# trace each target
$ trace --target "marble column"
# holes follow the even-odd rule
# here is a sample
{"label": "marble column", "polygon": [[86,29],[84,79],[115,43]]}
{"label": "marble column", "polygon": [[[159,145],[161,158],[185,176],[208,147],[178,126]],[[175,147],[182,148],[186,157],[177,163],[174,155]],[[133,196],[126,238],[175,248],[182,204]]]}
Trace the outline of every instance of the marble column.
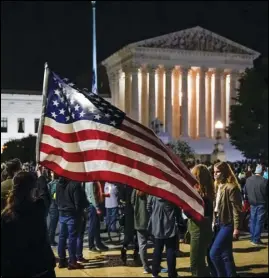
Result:
{"label": "marble column", "polygon": [[230,74],[230,105],[233,105],[237,102],[233,99],[236,98],[237,94],[236,89],[237,81],[239,74],[239,73],[235,71],[231,71]]}
{"label": "marble column", "polygon": [[211,84],[212,72],[208,71],[206,75],[206,112],[206,136],[210,138],[212,138],[212,91]]}
{"label": "marble column", "polygon": [[201,67],[199,73],[199,110],[198,108],[199,116],[199,130],[198,137],[203,138],[206,136],[206,92],[205,73],[205,68]]}
{"label": "marble column", "polygon": [[118,108],[123,111],[125,111],[125,97],[126,99],[125,92],[125,75],[123,71],[121,69],[119,72],[119,99]]}
{"label": "marble column", "polygon": [[139,98],[138,81],[138,68],[133,68],[132,71],[132,87],[131,104],[131,116],[134,120],[138,121],[139,119]]}
{"label": "marble column", "polygon": [[[227,117],[226,116],[227,103],[226,102],[226,74],[224,71],[222,75],[221,73],[221,120],[224,126],[224,129],[227,125],[226,120]],[[224,131],[222,135],[223,137],[224,133]]]}
{"label": "marble column", "polygon": [[114,91],[113,89],[114,97],[114,105],[119,108],[119,70],[116,70],[114,73]]}
{"label": "marble column", "polygon": [[181,68],[181,80],[182,84],[181,85],[183,97],[182,95],[182,119],[183,117],[182,124],[182,136],[184,137],[188,137],[189,135],[189,126],[188,111],[189,107],[188,106],[188,78],[189,68]]}
{"label": "marble column", "polygon": [[180,98],[181,92],[179,84],[180,80],[180,73],[178,69],[176,69],[175,71],[174,69],[173,80],[174,80],[173,85],[173,104],[172,102],[173,108],[173,115],[172,119],[173,127],[172,125],[173,130],[172,133],[172,137],[176,139],[179,139],[180,135]]}
{"label": "marble column", "polygon": [[125,87],[124,85],[125,90],[125,94],[124,92],[125,97],[124,101],[125,111],[126,114],[130,115],[131,109],[131,73],[129,68],[125,68],[124,71],[125,80],[124,78],[125,83]]}
{"label": "marble column", "polygon": [[197,136],[197,107],[196,100],[197,102],[196,95],[196,77],[197,73],[196,71],[192,69],[191,72],[191,94],[190,109],[189,113],[190,121],[190,134],[191,138],[196,138]]}
{"label": "marble column", "polygon": [[149,118],[148,125],[149,127],[151,123],[156,117],[156,95],[155,84],[155,80],[156,68],[154,67],[150,67],[148,68],[149,76],[148,92],[149,94]]}
{"label": "marble column", "polygon": [[111,104],[114,105],[115,105],[115,90],[114,92],[115,88],[115,77],[114,73],[109,73],[109,85],[111,96]]}
{"label": "marble column", "polygon": [[147,72],[146,68],[141,68],[140,73],[139,73],[141,76],[141,86],[140,105],[140,115],[139,120],[143,125],[147,126],[148,122],[148,95],[147,76]]}
{"label": "marble column", "polygon": [[164,72],[163,68],[159,68],[157,72],[158,79],[157,98],[157,117],[164,125]]}
{"label": "marble column", "polygon": [[214,122],[213,120],[214,126],[217,121],[221,121],[222,120],[221,117],[221,75],[223,72],[222,70],[218,69],[216,69],[215,72],[215,86],[214,109]]}
{"label": "marble column", "polygon": [[172,136],[172,76],[173,68],[166,68],[165,75],[166,79],[165,84],[165,129],[167,133],[171,136]]}

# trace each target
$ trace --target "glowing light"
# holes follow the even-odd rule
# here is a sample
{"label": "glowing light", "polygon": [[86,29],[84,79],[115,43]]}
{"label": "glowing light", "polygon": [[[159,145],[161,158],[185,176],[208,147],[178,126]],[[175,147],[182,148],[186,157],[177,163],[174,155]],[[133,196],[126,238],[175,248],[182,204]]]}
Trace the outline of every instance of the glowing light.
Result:
{"label": "glowing light", "polygon": [[221,121],[217,121],[215,124],[215,129],[223,129],[224,126],[222,122]]}

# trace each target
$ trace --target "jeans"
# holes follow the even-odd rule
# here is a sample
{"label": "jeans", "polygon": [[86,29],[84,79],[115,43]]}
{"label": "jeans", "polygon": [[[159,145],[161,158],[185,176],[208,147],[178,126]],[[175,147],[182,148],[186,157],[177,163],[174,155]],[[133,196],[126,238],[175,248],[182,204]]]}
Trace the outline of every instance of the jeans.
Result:
{"label": "jeans", "polygon": [[141,261],[144,268],[144,269],[148,268],[148,263],[147,248],[148,232],[145,230],[138,230],[137,232],[137,236],[139,248],[139,252]]}
{"label": "jeans", "polygon": [[78,226],[78,233],[76,249],[76,256],[77,260],[79,260],[83,258],[83,249],[84,237],[86,226],[86,217],[84,214],[79,221]]}
{"label": "jeans", "polygon": [[251,239],[251,241],[255,243],[259,243],[261,238],[261,234],[263,229],[265,218],[266,210],[265,205],[251,205],[250,227]]}
{"label": "jeans", "polygon": [[236,277],[236,271],[234,261],[232,248],[233,236],[233,227],[232,223],[227,225],[220,225],[220,228],[216,235],[216,236],[210,250],[209,254],[211,263],[214,268],[211,272],[211,273],[215,273],[216,271],[217,277]]}
{"label": "jeans", "polygon": [[188,222],[188,230],[190,234],[190,265],[191,269],[192,277],[210,277],[208,267],[207,269],[205,260],[207,255],[209,246],[212,241],[213,235],[212,230],[212,226],[211,222],[209,218],[205,218],[205,222],[200,224],[199,227],[196,223],[189,219]]}
{"label": "jeans", "polygon": [[168,269],[168,277],[177,277],[176,264],[176,251],[177,247],[176,246],[178,242],[176,236],[174,236],[174,237],[166,239],[161,239],[155,238],[154,248],[152,264],[152,275],[157,277],[160,270],[160,267],[164,246],[165,244],[166,250],[167,261]]}
{"label": "jeans", "polygon": [[54,243],[55,241],[55,235],[58,222],[59,218],[59,213],[57,205],[56,205],[54,200],[53,200],[50,206],[49,213],[49,222],[48,231],[50,243]]}
{"label": "jeans", "polygon": [[[98,247],[101,245],[100,230],[100,220],[95,207],[92,205],[90,205],[88,209],[88,218],[89,220],[88,233],[89,249],[91,249],[95,247],[95,245],[96,243],[96,247]],[[95,243],[93,242],[95,241]]]}
{"label": "jeans", "polygon": [[[115,222],[117,215],[117,207],[115,208],[106,208],[106,223],[108,231],[111,229],[112,232],[116,232],[116,220]],[[112,222],[114,223],[112,224],[114,225],[110,226]]]}
{"label": "jeans", "polygon": [[68,239],[68,245],[69,259],[69,263],[76,263],[77,259],[76,260],[76,255],[77,235],[77,221],[76,217],[72,216],[61,216],[59,217],[60,225],[60,233],[59,238],[58,251],[59,259],[61,260],[65,260],[66,258],[66,247],[67,237]]}

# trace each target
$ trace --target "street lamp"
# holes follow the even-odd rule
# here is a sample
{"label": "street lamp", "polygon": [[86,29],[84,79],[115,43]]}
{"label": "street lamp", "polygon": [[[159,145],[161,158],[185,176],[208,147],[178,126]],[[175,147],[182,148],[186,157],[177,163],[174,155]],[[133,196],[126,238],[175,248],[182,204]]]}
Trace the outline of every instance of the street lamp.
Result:
{"label": "street lamp", "polygon": [[216,143],[218,144],[220,143],[221,135],[221,131],[223,128],[223,123],[221,121],[217,121],[215,124],[216,134]]}
{"label": "street lamp", "polygon": [[221,134],[222,129],[223,131],[224,126],[222,122],[221,121],[217,121],[215,124],[216,134],[216,143],[214,145],[213,155],[216,160],[226,161],[225,160],[225,156],[224,149],[223,145],[220,140],[222,139]]}

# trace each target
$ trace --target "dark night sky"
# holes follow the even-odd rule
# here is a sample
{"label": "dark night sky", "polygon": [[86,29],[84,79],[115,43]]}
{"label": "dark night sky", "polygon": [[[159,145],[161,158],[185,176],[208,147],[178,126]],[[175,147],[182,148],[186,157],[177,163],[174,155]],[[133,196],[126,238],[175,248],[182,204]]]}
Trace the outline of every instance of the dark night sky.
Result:
{"label": "dark night sky", "polygon": [[[73,80],[88,73],[90,78],[92,59],[92,24],[91,5],[90,1],[1,1],[1,88],[24,89],[36,89],[41,90],[45,62],[48,61],[50,67],[57,72]],[[268,1],[262,1],[196,1],[159,1],[97,1],[97,52],[99,62],[129,43],[192,27],[199,25],[210,30],[260,52],[267,57],[268,39]]]}

